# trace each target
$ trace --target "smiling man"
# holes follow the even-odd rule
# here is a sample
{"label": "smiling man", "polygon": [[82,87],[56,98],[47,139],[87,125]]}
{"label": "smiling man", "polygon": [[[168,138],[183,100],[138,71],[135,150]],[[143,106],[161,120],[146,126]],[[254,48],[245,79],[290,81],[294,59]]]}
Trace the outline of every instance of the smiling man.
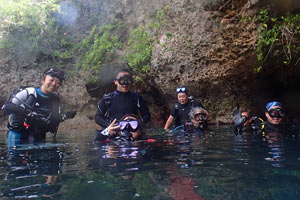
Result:
{"label": "smiling man", "polygon": [[117,88],[113,93],[105,94],[98,104],[98,108],[95,117],[95,122],[99,125],[104,128],[108,127],[114,119],[120,120],[124,115],[129,114],[133,114],[137,115],[140,114],[142,118],[142,123],[147,123],[151,118],[149,111],[141,95],[137,92],[130,91],[131,87],[133,83],[132,74],[127,68],[125,68],[118,71],[117,72],[115,77],[114,82]]}
{"label": "smiling man", "polygon": [[284,113],[281,102],[273,101],[271,102],[269,102],[266,106],[266,110],[265,115],[268,121],[271,125],[279,125],[281,122],[284,116]]}
{"label": "smiling man", "polygon": [[294,127],[288,122],[286,120],[285,114],[283,106],[280,102],[276,101],[272,101],[272,102],[267,103],[266,108],[265,115],[267,119],[268,120],[264,123],[263,124],[263,131],[267,133],[274,132],[280,132],[285,134],[286,135],[294,135],[295,137],[295,132],[296,134]]}
{"label": "smiling man", "polygon": [[25,142],[30,141],[41,142],[45,140],[46,134],[48,132],[56,133],[60,122],[75,116],[76,111],[70,111],[65,113],[61,113],[60,103],[60,99],[56,92],[57,92],[63,81],[65,80],[63,71],[53,68],[49,68],[44,71],[42,83],[39,88],[29,87],[23,89],[12,95],[5,103],[2,108],[5,114],[9,115],[8,124],[9,131],[8,138],[8,147],[16,146]]}

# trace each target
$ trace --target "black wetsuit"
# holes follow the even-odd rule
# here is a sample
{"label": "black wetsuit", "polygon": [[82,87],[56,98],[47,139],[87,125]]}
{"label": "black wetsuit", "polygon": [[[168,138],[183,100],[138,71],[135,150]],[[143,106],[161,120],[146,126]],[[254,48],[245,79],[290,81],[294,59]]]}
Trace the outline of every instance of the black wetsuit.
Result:
{"label": "black wetsuit", "polygon": [[185,123],[190,121],[189,117],[188,115],[192,107],[199,107],[203,108],[203,107],[198,101],[192,100],[189,99],[188,103],[186,104],[181,104],[178,102],[174,105],[171,111],[171,115],[174,119],[174,127],[181,126],[179,125],[184,125]]}
{"label": "black wetsuit", "polygon": [[269,133],[280,133],[286,136],[291,136],[296,134],[295,129],[292,125],[287,123],[283,122],[278,125],[276,125],[272,124],[267,121],[265,122],[258,120],[257,121],[258,118],[255,119],[257,120],[253,120],[249,126],[245,127],[243,126],[235,127],[235,133],[237,134],[241,134],[244,132],[251,132],[261,136],[264,136]]}
{"label": "black wetsuit", "polygon": [[267,120],[267,122],[262,123],[262,131],[267,132],[265,133],[270,132],[278,132],[282,133],[287,134],[289,135],[294,133],[293,128],[290,124],[286,123],[281,123],[278,125],[270,124]]}
{"label": "black wetsuit", "polygon": [[120,120],[124,115],[129,114],[133,114],[138,115],[140,110],[140,113],[142,117],[142,123],[146,123],[151,120],[151,116],[147,107],[142,97],[136,92],[129,91],[125,93],[119,92],[120,91],[115,91],[115,92],[104,95],[100,102],[99,102],[97,111],[95,117],[95,122],[99,125],[104,128],[108,126],[114,119]]}

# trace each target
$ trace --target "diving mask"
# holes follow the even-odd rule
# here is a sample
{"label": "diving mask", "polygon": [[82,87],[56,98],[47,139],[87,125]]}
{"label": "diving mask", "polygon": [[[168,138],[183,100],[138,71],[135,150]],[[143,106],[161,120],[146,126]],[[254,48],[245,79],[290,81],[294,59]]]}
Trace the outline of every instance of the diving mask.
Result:
{"label": "diving mask", "polygon": [[206,113],[202,112],[198,112],[200,113],[196,113],[194,116],[194,119],[198,122],[202,122],[206,120],[207,120],[208,117]]}
{"label": "diving mask", "polygon": [[120,85],[126,86],[124,85],[128,86],[126,85],[132,85],[133,84],[133,80],[131,76],[126,74],[126,75],[121,76],[117,79],[116,79]]}
{"label": "diving mask", "polygon": [[176,88],[176,93],[186,93],[187,90],[186,87],[183,86],[181,87]]}
{"label": "diving mask", "polygon": [[134,132],[138,130],[139,126],[139,122],[136,120],[130,119],[126,119],[128,120],[123,120],[119,122],[120,129],[121,131],[125,130]]}
{"label": "diving mask", "polygon": [[283,118],[285,114],[283,110],[281,109],[283,108],[272,108],[274,109],[270,109],[268,112],[271,118]]}

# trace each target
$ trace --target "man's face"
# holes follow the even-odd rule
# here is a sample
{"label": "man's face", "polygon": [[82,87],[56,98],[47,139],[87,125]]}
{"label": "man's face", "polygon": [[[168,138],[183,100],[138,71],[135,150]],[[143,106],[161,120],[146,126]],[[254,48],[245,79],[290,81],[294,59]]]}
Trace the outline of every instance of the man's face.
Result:
{"label": "man's face", "polygon": [[57,78],[53,77],[49,75],[46,75],[43,81],[42,80],[42,84],[41,89],[43,93],[47,94],[55,92],[58,90],[61,84],[60,80]]}
{"label": "man's face", "polygon": [[133,83],[132,78],[128,72],[120,72],[120,74],[119,72],[117,76],[115,81],[114,79],[114,82],[117,87],[117,90],[124,93],[128,92],[132,84]]}
{"label": "man's face", "polygon": [[188,103],[188,97],[186,93],[178,93],[177,96],[178,101],[180,104],[184,104]]}
{"label": "man's face", "polygon": [[275,106],[271,108],[267,111],[269,112],[265,112],[265,116],[266,116],[269,123],[275,125],[276,125],[280,124],[283,118],[284,114],[281,107],[279,106]]}

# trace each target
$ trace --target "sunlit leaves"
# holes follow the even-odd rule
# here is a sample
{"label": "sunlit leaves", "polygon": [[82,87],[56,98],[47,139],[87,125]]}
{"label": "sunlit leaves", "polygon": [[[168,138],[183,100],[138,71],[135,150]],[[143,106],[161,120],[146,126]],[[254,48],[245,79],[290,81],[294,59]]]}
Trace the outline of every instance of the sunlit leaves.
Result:
{"label": "sunlit leaves", "polygon": [[[278,56],[279,52],[283,52],[283,58],[278,58],[282,60],[282,64],[289,65],[293,59],[296,60],[297,58],[295,56],[300,54],[299,48],[300,30],[300,14],[287,14],[283,16],[277,17],[270,17],[269,11],[263,8],[258,16],[254,17],[254,20],[258,22],[259,24],[257,42],[257,50],[256,48],[257,55],[257,59],[260,65],[260,69],[270,55]],[[298,61],[294,64],[296,65]]]}

